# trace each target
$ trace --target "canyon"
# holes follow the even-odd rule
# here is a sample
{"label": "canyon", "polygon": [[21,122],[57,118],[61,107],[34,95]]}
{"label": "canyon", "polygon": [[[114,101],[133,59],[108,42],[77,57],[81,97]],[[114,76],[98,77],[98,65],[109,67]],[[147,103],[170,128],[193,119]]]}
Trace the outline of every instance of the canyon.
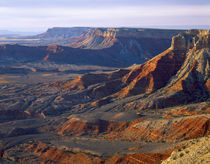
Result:
{"label": "canyon", "polygon": [[[18,38],[18,45],[11,39],[7,38],[8,45],[0,45],[0,56],[2,67],[0,75],[0,163],[85,163],[95,164],[142,163],[148,164],[157,163],[173,163],[191,159],[189,155],[200,150],[203,144],[208,142],[210,133],[210,123],[209,94],[210,90],[209,77],[210,30],[190,30],[186,31],[174,30],[142,29],[110,28],[75,28],[69,29],[53,28],[42,34],[25,38]],[[205,150],[199,156],[200,161],[207,162],[209,155],[209,145],[205,144]]]}

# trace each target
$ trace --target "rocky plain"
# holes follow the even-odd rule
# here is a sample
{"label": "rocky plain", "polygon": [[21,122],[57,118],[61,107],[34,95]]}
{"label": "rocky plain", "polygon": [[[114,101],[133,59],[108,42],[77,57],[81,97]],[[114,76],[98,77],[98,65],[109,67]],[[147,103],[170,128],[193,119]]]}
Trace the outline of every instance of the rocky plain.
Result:
{"label": "rocky plain", "polygon": [[121,28],[53,28],[40,35],[23,37],[0,37],[0,163],[28,163],[96,164],[121,164],[128,163],[132,164],[141,163],[147,164],[166,163],[209,163],[210,159],[209,135],[210,131],[210,113],[209,102],[210,82],[209,78],[210,36],[210,30],[168,30]]}

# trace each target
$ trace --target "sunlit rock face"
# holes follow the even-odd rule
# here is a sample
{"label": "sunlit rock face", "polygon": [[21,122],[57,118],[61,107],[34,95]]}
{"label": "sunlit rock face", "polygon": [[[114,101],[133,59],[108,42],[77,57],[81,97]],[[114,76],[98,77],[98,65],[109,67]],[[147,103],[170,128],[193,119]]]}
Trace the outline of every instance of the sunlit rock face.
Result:
{"label": "sunlit rock face", "polygon": [[191,48],[195,47],[195,49],[210,48],[210,37],[209,30],[190,30],[183,34],[179,34],[175,36],[172,38],[171,49],[176,50],[182,50],[193,49]]}

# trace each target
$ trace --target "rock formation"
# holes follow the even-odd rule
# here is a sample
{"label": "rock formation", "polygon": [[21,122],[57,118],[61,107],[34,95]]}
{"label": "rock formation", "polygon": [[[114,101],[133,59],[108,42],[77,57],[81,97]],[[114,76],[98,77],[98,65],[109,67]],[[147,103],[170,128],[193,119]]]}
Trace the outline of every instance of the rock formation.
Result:
{"label": "rock formation", "polygon": [[208,163],[210,158],[209,147],[210,149],[210,137],[208,136],[197,139],[194,139],[186,142],[182,147],[174,151],[168,159],[162,162],[162,164],[169,164],[186,163]]}

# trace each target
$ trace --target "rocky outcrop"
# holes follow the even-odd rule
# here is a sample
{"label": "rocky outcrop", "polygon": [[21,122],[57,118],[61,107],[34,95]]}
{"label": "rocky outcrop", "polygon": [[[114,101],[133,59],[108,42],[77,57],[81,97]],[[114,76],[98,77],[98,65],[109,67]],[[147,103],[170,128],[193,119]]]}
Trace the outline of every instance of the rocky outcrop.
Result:
{"label": "rocky outcrop", "polygon": [[184,163],[188,164],[199,163],[209,163],[210,155],[209,151],[210,147],[210,137],[208,136],[197,139],[194,139],[186,142],[181,148],[174,151],[168,159],[162,162],[162,164],[179,164]]}

